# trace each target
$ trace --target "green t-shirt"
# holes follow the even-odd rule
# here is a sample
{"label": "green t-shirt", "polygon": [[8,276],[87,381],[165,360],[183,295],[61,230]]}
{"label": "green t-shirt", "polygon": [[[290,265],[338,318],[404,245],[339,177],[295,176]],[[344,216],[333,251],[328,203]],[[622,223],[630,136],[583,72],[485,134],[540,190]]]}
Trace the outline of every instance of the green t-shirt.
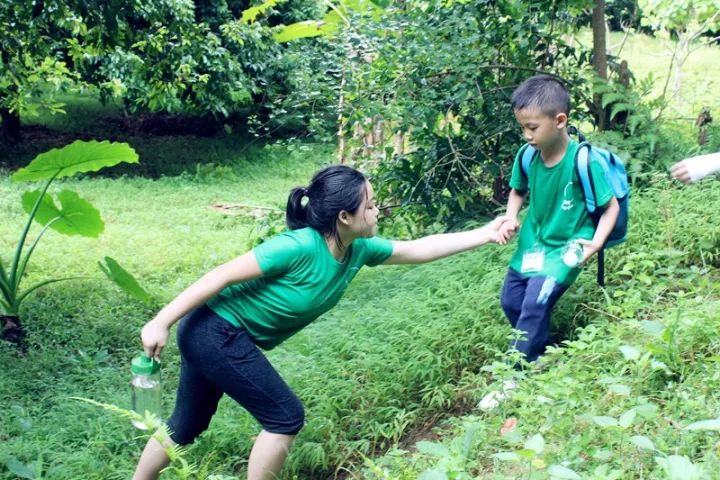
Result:
{"label": "green t-shirt", "polygon": [[[526,276],[543,276],[554,277],[557,282],[564,285],[571,285],[579,274],[581,269],[577,267],[568,267],[562,260],[563,249],[570,240],[581,238],[591,240],[595,231],[594,223],[586,209],[583,191],[577,172],[574,159],[579,144],[571,139],[563,159],[551,168],[546,167],[538,152],[531,164],[527,178],[522,172],[520,150],[515,158],[510,183],[510,187],[520,192],[529,191],[529,209],[520,231],[518,247],[510,262],[510,267]],[[611,200],[613,193],[602,166],[592,159],[590,166],[598,206],[603,207]],[[544,253],[544,259],[542,269],[532,272],[522,272],[523,256],[529,252],[536,252],[540,250]]]}
{"label": "green t-shirt", "polygon": [[364,265],[374,266],[382,263],[391,256],[393,247],[390,241],[379,238],[358,238],[351,244],[343,261],[336,260],[330,252],[322,234],[310,227],[281,233],[256,247],[253,252],[263,273],[261,278],[229,286],[207,304],[220,316],[236,326],[243,326],[261,348],[268,350],[278,345],[334,306],[339,300],[350,282]]}

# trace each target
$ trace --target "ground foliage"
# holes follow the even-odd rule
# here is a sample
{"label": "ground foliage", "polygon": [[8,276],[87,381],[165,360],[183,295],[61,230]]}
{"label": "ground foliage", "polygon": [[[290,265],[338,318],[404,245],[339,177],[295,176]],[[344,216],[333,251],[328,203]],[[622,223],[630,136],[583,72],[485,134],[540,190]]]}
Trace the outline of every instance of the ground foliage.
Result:
{"label": "ground foliage", "polygon": [[[608,253],[608,296],[594,284],[593,265],[561,302],[556,319],[559,333],[570,342],[552,356],[547,372],[527,375],[518,397],[499,414],[469,417],[474,430],[469,456],[463,457],[462,469],[475,474],[506,476],[528,468],[497,463],[492,455],[522,448],[494,433],[508,416],[518,417],[521,442],[540,432],[547,447],[539,457],[546,465],[559,464],[580,472],[590,472],[601,463],[624,472],[658,468],[651,455],[642,456],[628,440],[635,435],[647,436],[662,453],[684,455],[695,463],[712,464],[711,436],[678,430],[691,422],[713,418],[713,358],[718,355],[712,306],[718,299],[714,278],[720,255],[713,205],[720,201],[712,184],[681,190],[658,178],[649,191],[635,196],[629,243]],[[370,471],[362,472],[363,459],[400,445],[404,438],[449,415],[470,411],[491,383],[512,373],[500,363],[509,332],[496,298],[511,248],[490,247],[418,268],[381,267],[364,271],[337,308],[269,355],[306,405],[308,422],[291,453],[284,478],[326,478],[346,469],[353,478],[373,478]],[[143,443],[123,416],[69,398],[78,396],[127,408],[127,363],[138,346],[135,338],[140,327],[159,305],[140,305],[97,283],[49,290],[29,300],[31,354],[18,358],[12,349],[0,349],[2,363],[20,368],[3,369],[1,397],[9,407],[0,434],[6,448],[5,467],[23,465],[54,478],[125,478]],[[136,251],[131,267],[159,299],[168,298],[207,269],[247,244],[216,241],[248,230],[257,221],[204,213],[209,200],[217,197],[217,187],[236,188],[227,180],[198,177],[149,182],[141,179],[81,181],[76,187],[98,202],[113,220],[107,229],[105,241],[121,255]],[[258,425],[230,401],[223,402],[210,430],[183,455],[200,469],[220,475],[240,475]],[[413,478],[436,465],[437,456],[418,446],[424,454],[405,462],[397,451],[375,464],[389,470],[387,478]],[[627,434],[600,426],[591,417],[620,417],[624,412],[651,402],[659,407],[652,420],[638,415]],[[164,354],[165,406],[170,407],[179,364],[176,349],[172,343]],[[631,346],[648,360],[663,362],[666,367],[641,364],[623,356],[622,345]],[[156,195],[181,208],[162,207],[151,199]],[[270,193],[260,170],[252,177]],[[81,263],[89,253],[66,251]],[[538,395],[548,398],[553,409],[536,401]],[[286,154],[279,152],[276,168],[282,168]],[[113,202],[102,191],[116,191]],[[148,203],[157,205],[154,212],[146,212]],[[657,327],[654,334],[643,329],[648,325]],[[77,249],[91,250],[79,241]]]}
{"label": "ground foliage", "polygon": [[604,293],[592,284],[592,275],[586,275],[569,293],[570,300],[561,304],[556,319],[570,328],[567,340],[543,358],[541,369],[518,373],[507,368],[502,355],[482,369],[498,382],[515,377],[521,386],[511,399],[489,414],[476,411],[447,423],[444,431],[434,433],[443,441],[418,443],[411,453],[398,447],[380,460],[368,461],[362,478],[407,479],[526,478],[530,479],[567,478],[602,479],[648,478],[653,479],[712,479],[720,463],[718,448],[717,391],[720,378],[716,369],[720,348],[715,332],[719,326],[718,256],[720,252],[714,216],[703,208],[719,199],[713,183],[684,190],[668,189],[665,181],[656,182],[635,201],[632,233],[627,246],[610,252],[612,282]]}

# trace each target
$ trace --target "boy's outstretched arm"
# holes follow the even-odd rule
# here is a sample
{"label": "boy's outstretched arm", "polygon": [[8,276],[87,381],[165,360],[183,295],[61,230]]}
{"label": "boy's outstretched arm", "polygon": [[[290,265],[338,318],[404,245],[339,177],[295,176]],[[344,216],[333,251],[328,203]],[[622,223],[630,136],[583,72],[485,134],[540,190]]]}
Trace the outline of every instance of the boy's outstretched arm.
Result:
{"label": "boy's outstretched arm", "polygon": [[508,241],[517,231],[519,227],[518,214],[524,202],[527,192],[523,193],[513,188],[510,192],[507,206],[506,215],[507,219],[500,229],[500,233],[505,241]]}
{"label": "boy's outstretched arm", "polygon": [[592,240],[578,239],[578,242],[584,246],[584,257],[581,263],[585,263],[588,259],[602,248],[607,238],[611,232],[616,222],[620,210],[617,198],[613,197],[607,204],[603,213],[600,218],[599,222]]}

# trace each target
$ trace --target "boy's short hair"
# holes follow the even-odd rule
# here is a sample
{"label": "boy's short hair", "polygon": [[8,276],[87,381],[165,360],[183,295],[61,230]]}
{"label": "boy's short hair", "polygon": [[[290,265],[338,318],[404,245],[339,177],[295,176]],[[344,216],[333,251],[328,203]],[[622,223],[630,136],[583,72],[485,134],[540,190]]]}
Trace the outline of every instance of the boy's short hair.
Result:
{"label": "boy's short hair", "polygon": [[554,116],[559,113],[569,114],[570,106],[570,98],[567,90],[562,82],[557,78],[547,75],[537,75],[526,80],[514,90],[511,99],[512,110],[520,110],[530,108],[538,108],[544,113],[550,116]]}

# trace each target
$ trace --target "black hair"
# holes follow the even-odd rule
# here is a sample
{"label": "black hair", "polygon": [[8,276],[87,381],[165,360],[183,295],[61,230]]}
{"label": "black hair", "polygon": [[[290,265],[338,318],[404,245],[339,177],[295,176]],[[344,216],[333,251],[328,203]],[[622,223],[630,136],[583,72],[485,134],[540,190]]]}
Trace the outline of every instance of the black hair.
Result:
{"label": "black hair", "polygon": [[562,81],[557,78],[547,75],[537,75],[526,80],[516,88],[512,95],[511,104],[513,110],[520,110],[530,108],[539,108],[545,115],[554,116],[560,113],[569,114],[570,106],[570,98],[567,90]]}
{"label": "black hair", "polygon": [[[337,222],[338,214],[343,210],[351,214],[356,213],[367,193],[365,188],[366,178],[362,173],[355,169],[344,165],[335,165],[324,168],[314,174],[308,187],[299,187],[292,189],[289,195],[286,212],[286,223],[289,229],[293,230],[310,226],[325,236],[333,235],[340,246],[341,244],[337,228]],[[303,197],[307,197],[307,202],[303,205]]]}

